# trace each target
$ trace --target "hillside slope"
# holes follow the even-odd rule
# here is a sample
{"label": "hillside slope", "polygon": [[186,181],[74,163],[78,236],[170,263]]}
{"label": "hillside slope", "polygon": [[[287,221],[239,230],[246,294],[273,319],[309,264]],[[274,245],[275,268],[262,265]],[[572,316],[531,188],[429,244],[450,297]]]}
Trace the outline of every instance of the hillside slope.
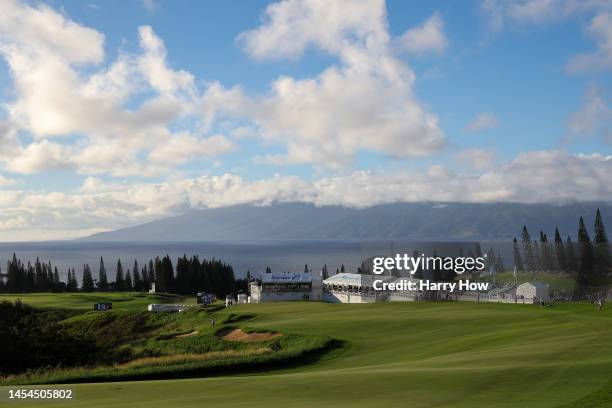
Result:
{"label": "hillside slope", "polygon": [[612,224],[612,205],[601,203],[577,203],[564,205],[507,203],[487,204],[452,203],[443,204],[427,203],[406,203],[384,204],[362,209],[333,206],[317,207],[311,204],[290,203],[265,206],[244,205],[193,211],[186,214],[162,219],[113,231],[96,234],[83,239],[94,241],[180,241],[225,240],[290,239],[435,239],[448,240],[459,239],[510,238],[518,235],[525,223],[533,234],[542,229],[553,235],[555,226],[559,227],[562,233],[575,235],[579,217],[584,215],[587,225],[592,226],[595,210],[600,207],[607,225]]}

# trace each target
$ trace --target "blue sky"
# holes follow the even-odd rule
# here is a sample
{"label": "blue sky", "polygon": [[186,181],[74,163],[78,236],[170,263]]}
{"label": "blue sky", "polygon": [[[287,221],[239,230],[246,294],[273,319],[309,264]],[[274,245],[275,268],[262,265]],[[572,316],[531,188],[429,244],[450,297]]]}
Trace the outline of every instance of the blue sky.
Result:
{"label": "blue sky", "polygon": [[10,0],[6,17],[0,19],[0,192],[0,240],[64,238],[120,227],[203,207],[288,201],[364,206],[393,201],[548,202],[612,199],[606,175],[612,171],[612,6],[609,1],[544,0],[451,2],[351,1],[320,4],[315,1],[65,1],[29,2]]}

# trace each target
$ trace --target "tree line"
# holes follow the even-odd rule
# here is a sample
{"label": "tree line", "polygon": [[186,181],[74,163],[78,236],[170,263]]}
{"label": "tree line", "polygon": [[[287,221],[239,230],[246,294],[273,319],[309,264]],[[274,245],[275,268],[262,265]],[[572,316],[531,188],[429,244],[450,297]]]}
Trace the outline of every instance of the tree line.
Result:
{"label": "tree line", "polygon": [[514,265],[518,271],[535,272],[545,271],[549,272],[570,274],[576,278],[576,292],[583,295],[592,288],[601,288],[607,285],[607,276],[612,265],[609,250],[608,238],[600,211],[597,208],[593,229],[593,240],[586,226],[582,216],[578,221],[577,242],[573,241],[569,234],[564,241],[558,228],[555,228],[554,238],[550,241],[545,231],[540,231],[538,239],[532,239],[527,227],[523,226],[521,240],[513,239],[513,251]]}
{"label": "tree line", "polygon": [[114,281],[109,281],[104,260],[101,256],[96,279],[88,263],[83,266],[80,285],[74,268],[68,268],[66,280],[61,280],[57,267],[52,267],[51,262],[45,263],[37,259],[34,264],[24,263],[14,255],[7,263],[5,279],[0,278],[0,292],[19,293],[44,292],[53,292],[136,291],[148,291],[155,282],[157,292],[189,295],[201,291],[215,294],[220,297],[233,293],[240,288],[246,287],[246,281],[236,280],[232,266],[214,258],[210,260],[201,259],[196,255],[189,258],[185,255],[177,260],[175,269],[170,256],[158,257],[141,266],[135,260],[131,270],[124,267],[120,259],[116,262]]}

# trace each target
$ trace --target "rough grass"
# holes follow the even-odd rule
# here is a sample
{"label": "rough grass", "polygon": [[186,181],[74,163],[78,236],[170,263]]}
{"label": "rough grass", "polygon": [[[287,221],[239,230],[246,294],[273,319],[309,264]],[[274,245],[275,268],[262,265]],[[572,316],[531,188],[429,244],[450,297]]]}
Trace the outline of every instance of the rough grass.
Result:
{"label": "rough grass", "polygon": [[200,308],[179,313],[152,313],[144,311],[115,310],[102,313],[88,312],[65,319],[62,324],[66,333],[76,338],[91,339],[96,345],[96,350],[105,350],[100,356],[99,364],[86,367],[44,367],[19,374],[0,377],[0,384],[38,384],[71,382],[116,381],[132,379],[163,378],[175,378],[196,375],[216,375],[220,373],[250,370],[292,362],[312,353],[329,348],[332,343],[330,338],[323,336],[289,335],[280,340],[279,334],[242,332],[245,336],[256,337],[256,341],[228,341],[217,335],[218,330],[241,330],[231,326],[208,326],[209,318],[215,318],[214,313]]}

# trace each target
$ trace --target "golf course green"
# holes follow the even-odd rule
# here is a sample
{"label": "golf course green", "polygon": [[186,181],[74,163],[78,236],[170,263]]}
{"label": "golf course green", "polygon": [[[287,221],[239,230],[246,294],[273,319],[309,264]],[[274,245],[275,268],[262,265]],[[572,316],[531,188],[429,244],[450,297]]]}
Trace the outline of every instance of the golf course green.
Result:
{"label": "golf course green", "polygon": [[[74,389],[75,400],[70,401],[46,401],[44,407],[182,407],[222,406],[227,407],[397,406],[416,407],[612,407],[612,310],[598,312],[591,304],[557,304],[552,307],[525,305],[462,302],[440,303],[419,302],[413,303],[333,304],[310,302],[293,302],[239,305],[219,312],[219,316],[247,314],[256,316],[244,324],[249,328],[273,329],[282,332],[326,335],[346,342],[346,347],[330,352],[311,364],[292,366],[271,371],[188,379],[78,384],[55,387]],[[39,401],[12,401],[5,406],[41,406]],[[4,399],[8,388],[2,386]],[[54,386],[39,386],[48,390]],[[18,386],[25,389],[38,387]]]}

